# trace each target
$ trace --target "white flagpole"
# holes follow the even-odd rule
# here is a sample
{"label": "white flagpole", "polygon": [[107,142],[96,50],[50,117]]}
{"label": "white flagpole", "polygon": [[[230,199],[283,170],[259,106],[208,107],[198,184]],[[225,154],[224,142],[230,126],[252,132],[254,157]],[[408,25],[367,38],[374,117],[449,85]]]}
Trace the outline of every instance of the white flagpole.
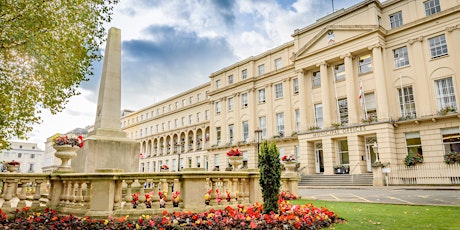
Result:
{"label": "white flagpole", "polygon": [[313,93],[311,91],[310,94],[311,94],[310,96],[312,104],[313,114],[316,128],[317,127],[318,127],[316,115],[316,110],[313,97]]}
{"label": "white flagpole", "polygon": [[364,88],[363,90],[362,80],[360,80],[360,87],[359,98],[363,109],[364,119],[368,120],[366,119],[368,119],[367,113],[367,110],[365,101]]}

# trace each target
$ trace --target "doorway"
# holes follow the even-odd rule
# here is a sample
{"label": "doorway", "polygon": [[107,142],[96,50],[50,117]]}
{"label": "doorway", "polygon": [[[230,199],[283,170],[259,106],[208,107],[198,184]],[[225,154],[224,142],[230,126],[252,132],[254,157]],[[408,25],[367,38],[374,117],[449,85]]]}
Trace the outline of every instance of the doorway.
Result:
{"label": "doorway", "polygon": [[324,165],[323,154],[322,143],[315,143],[315,162],[316,172],[317,174],[324,173]]}
{"label": "doorway", "polygon": [[366,152],[366,158],[367,172],[372,172],[372,162],[373,164],[376,160],[377,159],[376,154],[373,147],[377,140],[375,136],[371,136],[373,137],[366,137],[366,148],[365,146]]}

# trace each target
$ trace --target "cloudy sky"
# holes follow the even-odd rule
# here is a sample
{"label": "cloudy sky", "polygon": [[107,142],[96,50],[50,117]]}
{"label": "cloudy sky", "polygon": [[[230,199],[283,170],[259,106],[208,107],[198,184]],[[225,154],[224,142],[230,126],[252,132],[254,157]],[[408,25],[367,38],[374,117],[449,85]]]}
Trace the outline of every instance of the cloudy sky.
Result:
{"label": "cloudy sky", "polygon": [[[332,1],[336,10],[351,6],[363,0],[123,0],[115,7],[113,20],[106,28],[115,27],[121,29],[122,43],[122,109],[137,110],[175,95],[186,90],[208,82],[210,74],[234,63],[291,41],[291,35],[295,29],[304,27],[313,23],[319,18],[333,12]],[[30,136],[29,141],[38,143],[42,150],[44,141],[55,133],[65,133],[75,128],[94,124],[102,62],[96,63],[96,75],[91,77],[90,81],[82,83],[80,90],[81,95],[72,98],[63,112],[53,116],[47,113],[42,114],[43,123],[36,126]]]}

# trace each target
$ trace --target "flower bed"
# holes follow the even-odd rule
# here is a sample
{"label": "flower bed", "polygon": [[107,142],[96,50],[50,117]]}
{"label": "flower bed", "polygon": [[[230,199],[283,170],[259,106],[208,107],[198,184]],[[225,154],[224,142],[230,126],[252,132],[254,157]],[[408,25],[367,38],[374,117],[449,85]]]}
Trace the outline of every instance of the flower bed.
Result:
{"label": "flower bed", "polygon": [[257,203],[250,206],[246,206],[238,205],[236,209],[229,206],[222,210],[216,210],[212,209],[207,212],[199,213],[194,213],[185,211],[169,213],[165,210],[161,216],[155,215],[156,216],[143,215],[138,219],[132,220],[127,216],[97,220],[87,217],[79,218],[71,215],[67,216],[61,216],[54,210],[46,209],[42,212],[32,212],[25,208],[21,211],[17,210],[7,219],[7,215],[0,210],[0,228],[20,229],[162,229],[166,230],[171,229],[276,229],[316,229],[325,228],[333,224],[342,222],[337,215],[325,208],[319,208],[315,207],[311,204],[301,205],[293,205],[283,200],[279,200],[279,206],[280,214],[271,213],[269,214],[263,214],[263,206]]}

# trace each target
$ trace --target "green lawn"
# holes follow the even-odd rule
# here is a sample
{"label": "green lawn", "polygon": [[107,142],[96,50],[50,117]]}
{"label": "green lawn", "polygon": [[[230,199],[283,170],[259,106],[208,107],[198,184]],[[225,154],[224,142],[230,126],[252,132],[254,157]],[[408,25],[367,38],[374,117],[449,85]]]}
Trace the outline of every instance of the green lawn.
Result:
{"label": "green lawn", "polygon": [[356,230],[369,229],[384,229],[388,230],[399,229],[460,229],[460,207],[434,206],[424,206],[402,205],[363,203],[340,202],[336,202],[312,200],[295,200],[291,203],[298,204],[312,203],[316,207],[325,207],[334,212],[340,217],[348,221],[346,224],[338,224],[329,229],[352,229]]}

